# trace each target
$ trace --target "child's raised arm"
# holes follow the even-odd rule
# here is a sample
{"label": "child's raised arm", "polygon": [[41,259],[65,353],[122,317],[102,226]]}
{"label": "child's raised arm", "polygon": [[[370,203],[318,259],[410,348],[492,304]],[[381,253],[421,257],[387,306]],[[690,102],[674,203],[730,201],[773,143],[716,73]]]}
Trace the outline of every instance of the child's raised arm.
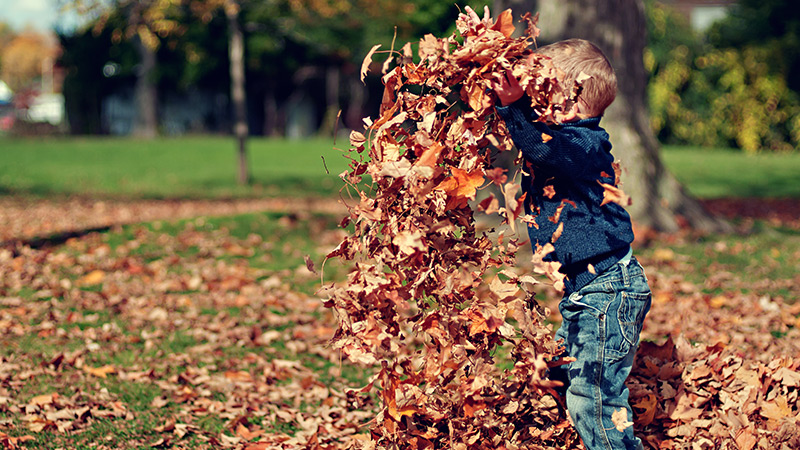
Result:
{"label": "child's raised arm", "polygon": [[509,105],[520,99],[524,95],[524,91],[520,84],[518,79],[514,76],[511,70],[507,69],[502,73],[493,75],[497,81],[492,83],[492,88],[503,106]]}

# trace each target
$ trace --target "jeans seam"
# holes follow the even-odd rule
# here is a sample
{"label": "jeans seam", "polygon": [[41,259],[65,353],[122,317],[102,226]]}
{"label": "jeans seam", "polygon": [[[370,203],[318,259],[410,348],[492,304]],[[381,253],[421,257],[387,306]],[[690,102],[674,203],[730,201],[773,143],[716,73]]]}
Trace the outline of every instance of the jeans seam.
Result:
{"label": "jeans seam", "polygon": [[607,334],[607,313],[601,313],[599,319],[601,340],[599,339],[598,359],[599,367],[597,378],[594,385],[597,395],[597,401],[595,405],[595,417],[598,427],[601,432],[603,440],[603,446],[608,450],[614,450],[612,446],[603,422],[603,405],[604,397],[601,386],[605,373],[605,358]]}

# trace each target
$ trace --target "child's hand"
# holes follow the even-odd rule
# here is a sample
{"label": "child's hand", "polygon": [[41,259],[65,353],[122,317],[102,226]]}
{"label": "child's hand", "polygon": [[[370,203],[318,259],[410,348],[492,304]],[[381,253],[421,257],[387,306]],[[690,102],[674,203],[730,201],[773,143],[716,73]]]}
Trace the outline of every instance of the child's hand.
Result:
{"label": "child's hand", "polygon": [[520,84],[518,79],[514,76],[510,69],[506,69],[502,74],[495,74],[496,81],[492,83],[492,87],[503,106],[508,105],[517,101],[524,95],[524,91]]}
{"label": "child's hand", "polygon": [[484,6],[484,18],[480,19],[476,12],[469,6],[465,6],[466,14],[462,13],[459,14],[458,19],[464,23],[467,28],[466,30],[476,35],[480,29],[490,29],[493,25],[493,21],[490,16],[490,11],[488,6]]}

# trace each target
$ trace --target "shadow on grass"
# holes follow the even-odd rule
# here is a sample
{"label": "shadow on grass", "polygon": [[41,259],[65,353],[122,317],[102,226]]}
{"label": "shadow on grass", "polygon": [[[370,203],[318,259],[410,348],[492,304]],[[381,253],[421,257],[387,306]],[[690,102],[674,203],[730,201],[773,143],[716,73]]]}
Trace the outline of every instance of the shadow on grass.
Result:
{"label": "shadow on grass", "polygon": [[0,242],[0,248],[6,248],[10,250],[15,257],[19,256],[17,249],[25,247],[33,249],[44,249],[57,247],[64,244],[69,240],[75,238],[79,238],[95,232],[108,232],[112,227],[110,226],[97,227],[78,230],[74,230],[56,233],[44,237],[40,237],[13,239],[6,241]]}
{"label": "shadow on grass", "polygon": [[175,186],[165,182],[162,186],[150,187],[139,190],[131,186],[116,186],[89,188],[78,185],[72,187],[44,184],[40,183],[24,186],[14,186],[0,183],[0,196],[13,196],[39,198],[77,197],[99,199],[134,200],[217,200],[274,197],[335,197],[345,185],[336,177],[317,178],[313,179],[291,176],[285,176],[268,178],[261,176],[253,178],[248,185],[237,185],[235,181],[218,178],[196,181],[190,185],[186,184]]}

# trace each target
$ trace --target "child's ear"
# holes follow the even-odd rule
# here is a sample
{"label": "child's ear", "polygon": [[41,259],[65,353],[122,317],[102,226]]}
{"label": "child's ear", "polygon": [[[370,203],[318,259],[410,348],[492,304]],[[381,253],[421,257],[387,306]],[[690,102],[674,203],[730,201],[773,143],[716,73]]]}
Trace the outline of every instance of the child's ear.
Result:
{"label": "child's ear", "polygon": [[558,120],[562,123],[572,122],[579,118],[580,111],[579,102],[575,102],[570,110],[567,112],[558,116]]}

